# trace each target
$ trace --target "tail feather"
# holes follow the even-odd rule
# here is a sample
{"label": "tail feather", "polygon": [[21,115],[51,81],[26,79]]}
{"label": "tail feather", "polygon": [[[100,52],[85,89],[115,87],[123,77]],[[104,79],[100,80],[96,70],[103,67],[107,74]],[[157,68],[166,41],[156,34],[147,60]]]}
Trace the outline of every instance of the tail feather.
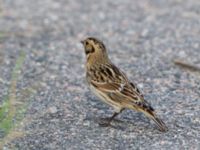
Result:
{"label": "tail feather", "polygon": [[139,111],[139,112],[143,112],[147,117],[154,121],[156,125],[159,129],[160,131],[164,132],[168,131],[168,129],[164,122],[160,119],[158,117],[155,113],[154,109],[151,106],[146,100],[141,101],[135,102],[134,101],[134,105],[128,105],[127,108],[128,108]]}
{"label": "tail feather", "polygon": [[157,126],[160,130],[160,131],[164,132],[168,131],[168,129],[164,122],[162,120],[155,116],[154,115],[151,119],[155,122]]}
{"label": "tail feather", "polygon": [[140,110],[148,117],[154,121],[157,127],[158,127],[160,131],[164,132],[168,131],[168,129],[164,122],[160,119],[158,118],[154,112],[155,111],[147,110],[142,110],[144,109]]}

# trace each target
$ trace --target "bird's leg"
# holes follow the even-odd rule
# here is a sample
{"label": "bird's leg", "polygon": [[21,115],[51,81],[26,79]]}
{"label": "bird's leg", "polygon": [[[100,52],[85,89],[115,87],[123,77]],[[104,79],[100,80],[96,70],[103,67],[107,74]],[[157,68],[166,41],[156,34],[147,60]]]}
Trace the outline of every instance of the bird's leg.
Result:
{"label": "bird's leg", "polygon": [[105,127],[109,126],[111,121],[121,112],[116,112],[109,118],[105,118],[104,121],[100,122],[99,125]]}
{"label": "bird's leg", "polygon": [[112,116],[108,118],[104,118],[99,124],[101,126],[106,127],[110,125],[110,122],[120,113],[115,112]]}
{"label": "bird's leg", "polygon": [[102,120],[101,121],[100,123],[99,121],[99,125],[105,127],[109,126],[112,120],[125,109],[123,108],[119,111],[114,113],[111,117],[107,118],[105,118]]}

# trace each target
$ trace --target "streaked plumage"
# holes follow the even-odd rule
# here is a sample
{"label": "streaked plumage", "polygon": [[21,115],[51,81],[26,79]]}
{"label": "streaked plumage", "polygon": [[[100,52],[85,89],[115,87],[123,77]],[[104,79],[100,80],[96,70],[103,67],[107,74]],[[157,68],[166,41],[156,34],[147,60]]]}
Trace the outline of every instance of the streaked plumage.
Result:
{"label": "streaked plumage", "polygon": [[105,123],[102,125],[109,125],[112,119],[123,110],[127,108],[141,112],[142,112],[148,117],[154,121],[161,131],[167,131],[167,128],[163,121],[157,117],[154,110],[149,103],[145,100],[143,96],[137,87],[133,83],[129,81],[125,74],[114,65],[110,60],[107,54],[105,45],[99,40],[92,37],[88,38],[81,42],[84,46],[87,58],[86,67],[86,78],[91,90],[102,100],[114,108],[115,112],[111,118],[110,118],[106,124]]}

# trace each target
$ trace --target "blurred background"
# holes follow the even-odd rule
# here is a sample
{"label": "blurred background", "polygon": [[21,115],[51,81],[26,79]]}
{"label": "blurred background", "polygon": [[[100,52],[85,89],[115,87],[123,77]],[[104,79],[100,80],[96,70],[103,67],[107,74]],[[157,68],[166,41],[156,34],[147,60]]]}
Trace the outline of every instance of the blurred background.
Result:
{"label": "blurred background", "polygon": [[[55,149],[157,149],[199,149],[200,132],[200,77],[199,73],[200,59],[200,1],[196,0],[123,0],[45,0],[0,0],[0,149],[18,149],[22,150]],[[154,125],[146,118],[142,114],[130,111],[126,111],[117,118],[122,122],[113,121],[115,128],[100,128],[97,122],[98,118],[107,116],[112,114],[112,109],[97,99],[89,90],[85,81],[85,71],[84,67],[85,59],[84,51],[80,41],[89,36],[93,36],[103,40],[107,48],[111,60],[123,70],[133,82],[137,83],[138,87],[142,90],[147,100],[154,106],[169,128],[169,132],[164,134],[159,133]]]}

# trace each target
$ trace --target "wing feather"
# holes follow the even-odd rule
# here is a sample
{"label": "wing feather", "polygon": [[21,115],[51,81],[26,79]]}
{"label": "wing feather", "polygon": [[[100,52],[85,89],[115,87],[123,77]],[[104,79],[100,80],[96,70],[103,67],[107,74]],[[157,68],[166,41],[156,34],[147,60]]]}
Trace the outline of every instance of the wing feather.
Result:
{"label": "wing feather", "polygon": [[[113,100],[117,100],[121,102],[127,103],[133,105],[141,105],[145,102],[143,96],[135,85],[129,81],[125,74],[112,64],[108,65],[101,65],[100,68],[92,68],[90,72],[91,73],[93,73],[93,75],[90,74],[90,80],[89,82],[97,89],[103,92],[105,92],[112,97]],[[100,70],[98,73],[97,70]]]}

